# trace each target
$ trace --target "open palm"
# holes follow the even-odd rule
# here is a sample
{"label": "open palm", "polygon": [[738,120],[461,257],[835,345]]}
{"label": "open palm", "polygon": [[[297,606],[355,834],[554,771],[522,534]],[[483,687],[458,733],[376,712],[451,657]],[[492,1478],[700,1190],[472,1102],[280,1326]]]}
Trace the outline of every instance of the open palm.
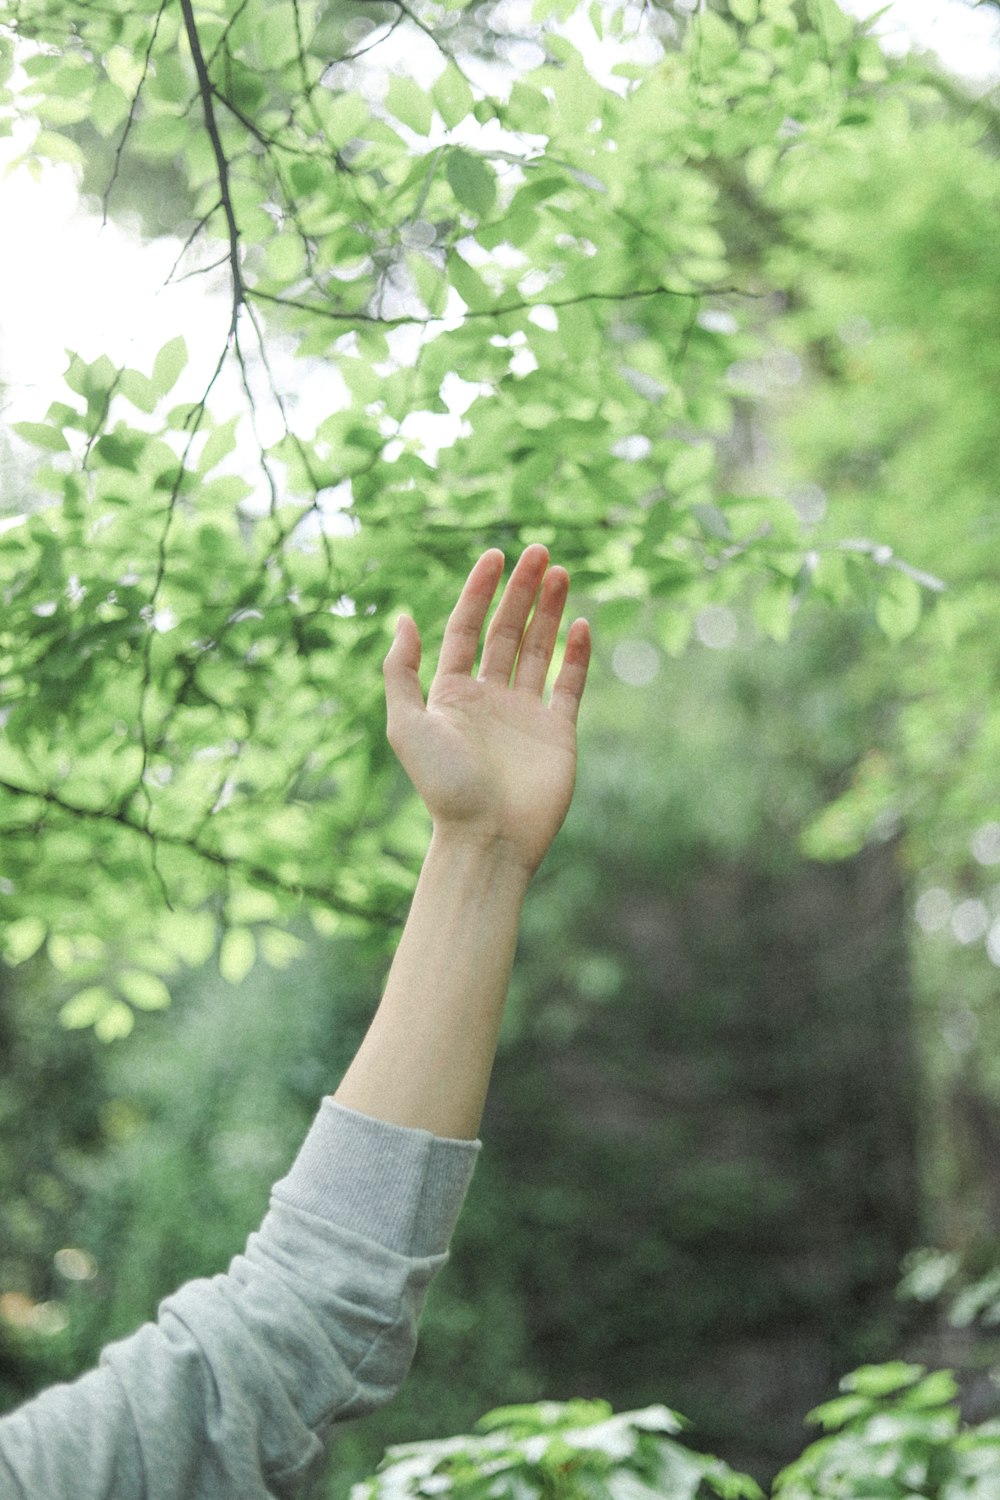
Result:
{"label": "open palm", "polygon": [[542,699],[568,591],[569,578],[563,567],[548,568],[548,549],[536,543],[526,549],[514,569],[486,635],[478,675],[472,676],[485,618],[503,570],[503,555],[495,549],[483,554],[472,570],[446,626],[438,667],[425,704],[419,682],[420,638],[414,621],[403,615],[385,664],[389,740],[431,814],[436,830],[503,847],[533,874],[563,821],[572,796],[576,763],[576,721],[590,657],[589,626],[581,619],[571,625],[562,664],[547,705]]}

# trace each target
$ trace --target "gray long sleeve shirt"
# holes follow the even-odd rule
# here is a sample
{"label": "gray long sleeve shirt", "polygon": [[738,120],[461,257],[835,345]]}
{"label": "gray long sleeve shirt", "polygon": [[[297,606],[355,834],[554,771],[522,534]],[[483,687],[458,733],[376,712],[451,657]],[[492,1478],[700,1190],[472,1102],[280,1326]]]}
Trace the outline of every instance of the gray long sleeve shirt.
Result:
{"label": "gray long sleeve shirt", "polygon": [[157,1320],[104,1350],[98,1367],[73,1383],[54,1386],[0,1421],[0,1500],[263,1500],[296,1496],[317,1469],[335,1423],[367,1412],[388,1400],[402,1381],[414,1352],[417,1322],[430,1281],[442,1263],[473,1169],[479,1143],[449,1140],[371,1119],[326,1099],[288,1175],[275,1185],[266,1218],[224,1275],[189,1283],[160,1304]]}

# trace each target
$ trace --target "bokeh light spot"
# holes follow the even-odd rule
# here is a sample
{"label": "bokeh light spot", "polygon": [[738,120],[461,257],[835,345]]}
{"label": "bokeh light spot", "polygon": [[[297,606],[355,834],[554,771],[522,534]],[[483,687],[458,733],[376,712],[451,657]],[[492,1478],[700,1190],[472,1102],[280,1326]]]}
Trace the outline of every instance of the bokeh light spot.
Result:
{"label": "bokeh light spot", "polygon": [[732,610],[724,606],[707,606],[699,612],[695,622],[695,634],[702,644],[712,649],[724,649],[732,646],[737,639],[738,629],[736,616]]}
{"label": "bokeh light spot", "polygon": [[638,687],[647,685],[655,679],[659,670],[659,655],[656,649],[650,642],[643,640],[625,640],[616,646],[612,655],[612,670],[619,679],[629,685]]}
{"label": "bokeh light spot", "polygon": [[952,931],[957,941],[966,945],[976,942],[986,934],[989,927],[989,916],[985,905],[980,899],[970,898],[958,903],[952,914],[951,921]]}
{"label": "bokeh light spot", "polygon": [[1000,822],[989,821],[977,829],[971,841],[971,849],[974,857],[981,865],[994,865],[1000,863]]}

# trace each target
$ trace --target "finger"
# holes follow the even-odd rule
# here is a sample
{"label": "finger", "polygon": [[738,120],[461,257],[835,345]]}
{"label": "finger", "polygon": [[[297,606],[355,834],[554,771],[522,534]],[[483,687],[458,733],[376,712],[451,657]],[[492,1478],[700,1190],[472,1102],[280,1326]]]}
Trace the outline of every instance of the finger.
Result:
{"label": "finger", "polygon": [[548,562],[548,549],[540,544],[531,544],[522,554],[511,575],[486,634],[478,678],[509,682],[531,610],[543,579]]}
{"label": "finger", "polygon": [[569,630],[563,662],[553,687],[550,703],[551,711],[568,719],[575,724],[586,681],[591,652],[591,636],[588,622],[582,618],[574,621]]}
{"label": "finger", "polygon": [[523,637],[518,655],[514,683],[515,690],[541,696],[550,666],[569,586],[569,575],[562,567],[553,567],[546,573],[531,620]]}
{"label": "finger", "polygon": [[395,746],[403,732],[407,718],[424,709],[424,700],[418,676],[421,657],[421,642],[416,623],[409,617],[403,614],[398,621],[394,640],[384,660],[383,667],[387,713],[387,739]]}
{"label": "finger", "polygon": [[480,557],[472,569],[446,625],[438,665],[438,674],[456,673],[469,676],[474,667],[483,624],[503,569],[504,555],[499,549],[491,549]]}

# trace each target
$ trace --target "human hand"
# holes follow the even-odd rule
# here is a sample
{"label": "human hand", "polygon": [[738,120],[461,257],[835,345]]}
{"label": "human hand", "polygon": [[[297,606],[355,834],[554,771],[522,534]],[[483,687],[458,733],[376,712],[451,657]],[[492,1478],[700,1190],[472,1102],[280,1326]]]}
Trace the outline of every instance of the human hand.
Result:
{"label": "human hand", "polygon": [[422,646],[415,621],[403,614],[384,664],[389,741],[432,816],[435,834],[496,851],[518,863],[531,878],[565,818],[572,797],[576,763],[576,721],[591,652],[588,622],[579,618],[570,626],[563,661],[546,706],[542,696],[569,587],[567,570],[548,566],[548,549],[535,543],[525,550],[513,571],[486,634],[478,676],[472,676],[484,621],[503,570],[504,555],[496,548],[484,553],[474,566],[447,623],[437,669],[425,704],[418,676]]}

